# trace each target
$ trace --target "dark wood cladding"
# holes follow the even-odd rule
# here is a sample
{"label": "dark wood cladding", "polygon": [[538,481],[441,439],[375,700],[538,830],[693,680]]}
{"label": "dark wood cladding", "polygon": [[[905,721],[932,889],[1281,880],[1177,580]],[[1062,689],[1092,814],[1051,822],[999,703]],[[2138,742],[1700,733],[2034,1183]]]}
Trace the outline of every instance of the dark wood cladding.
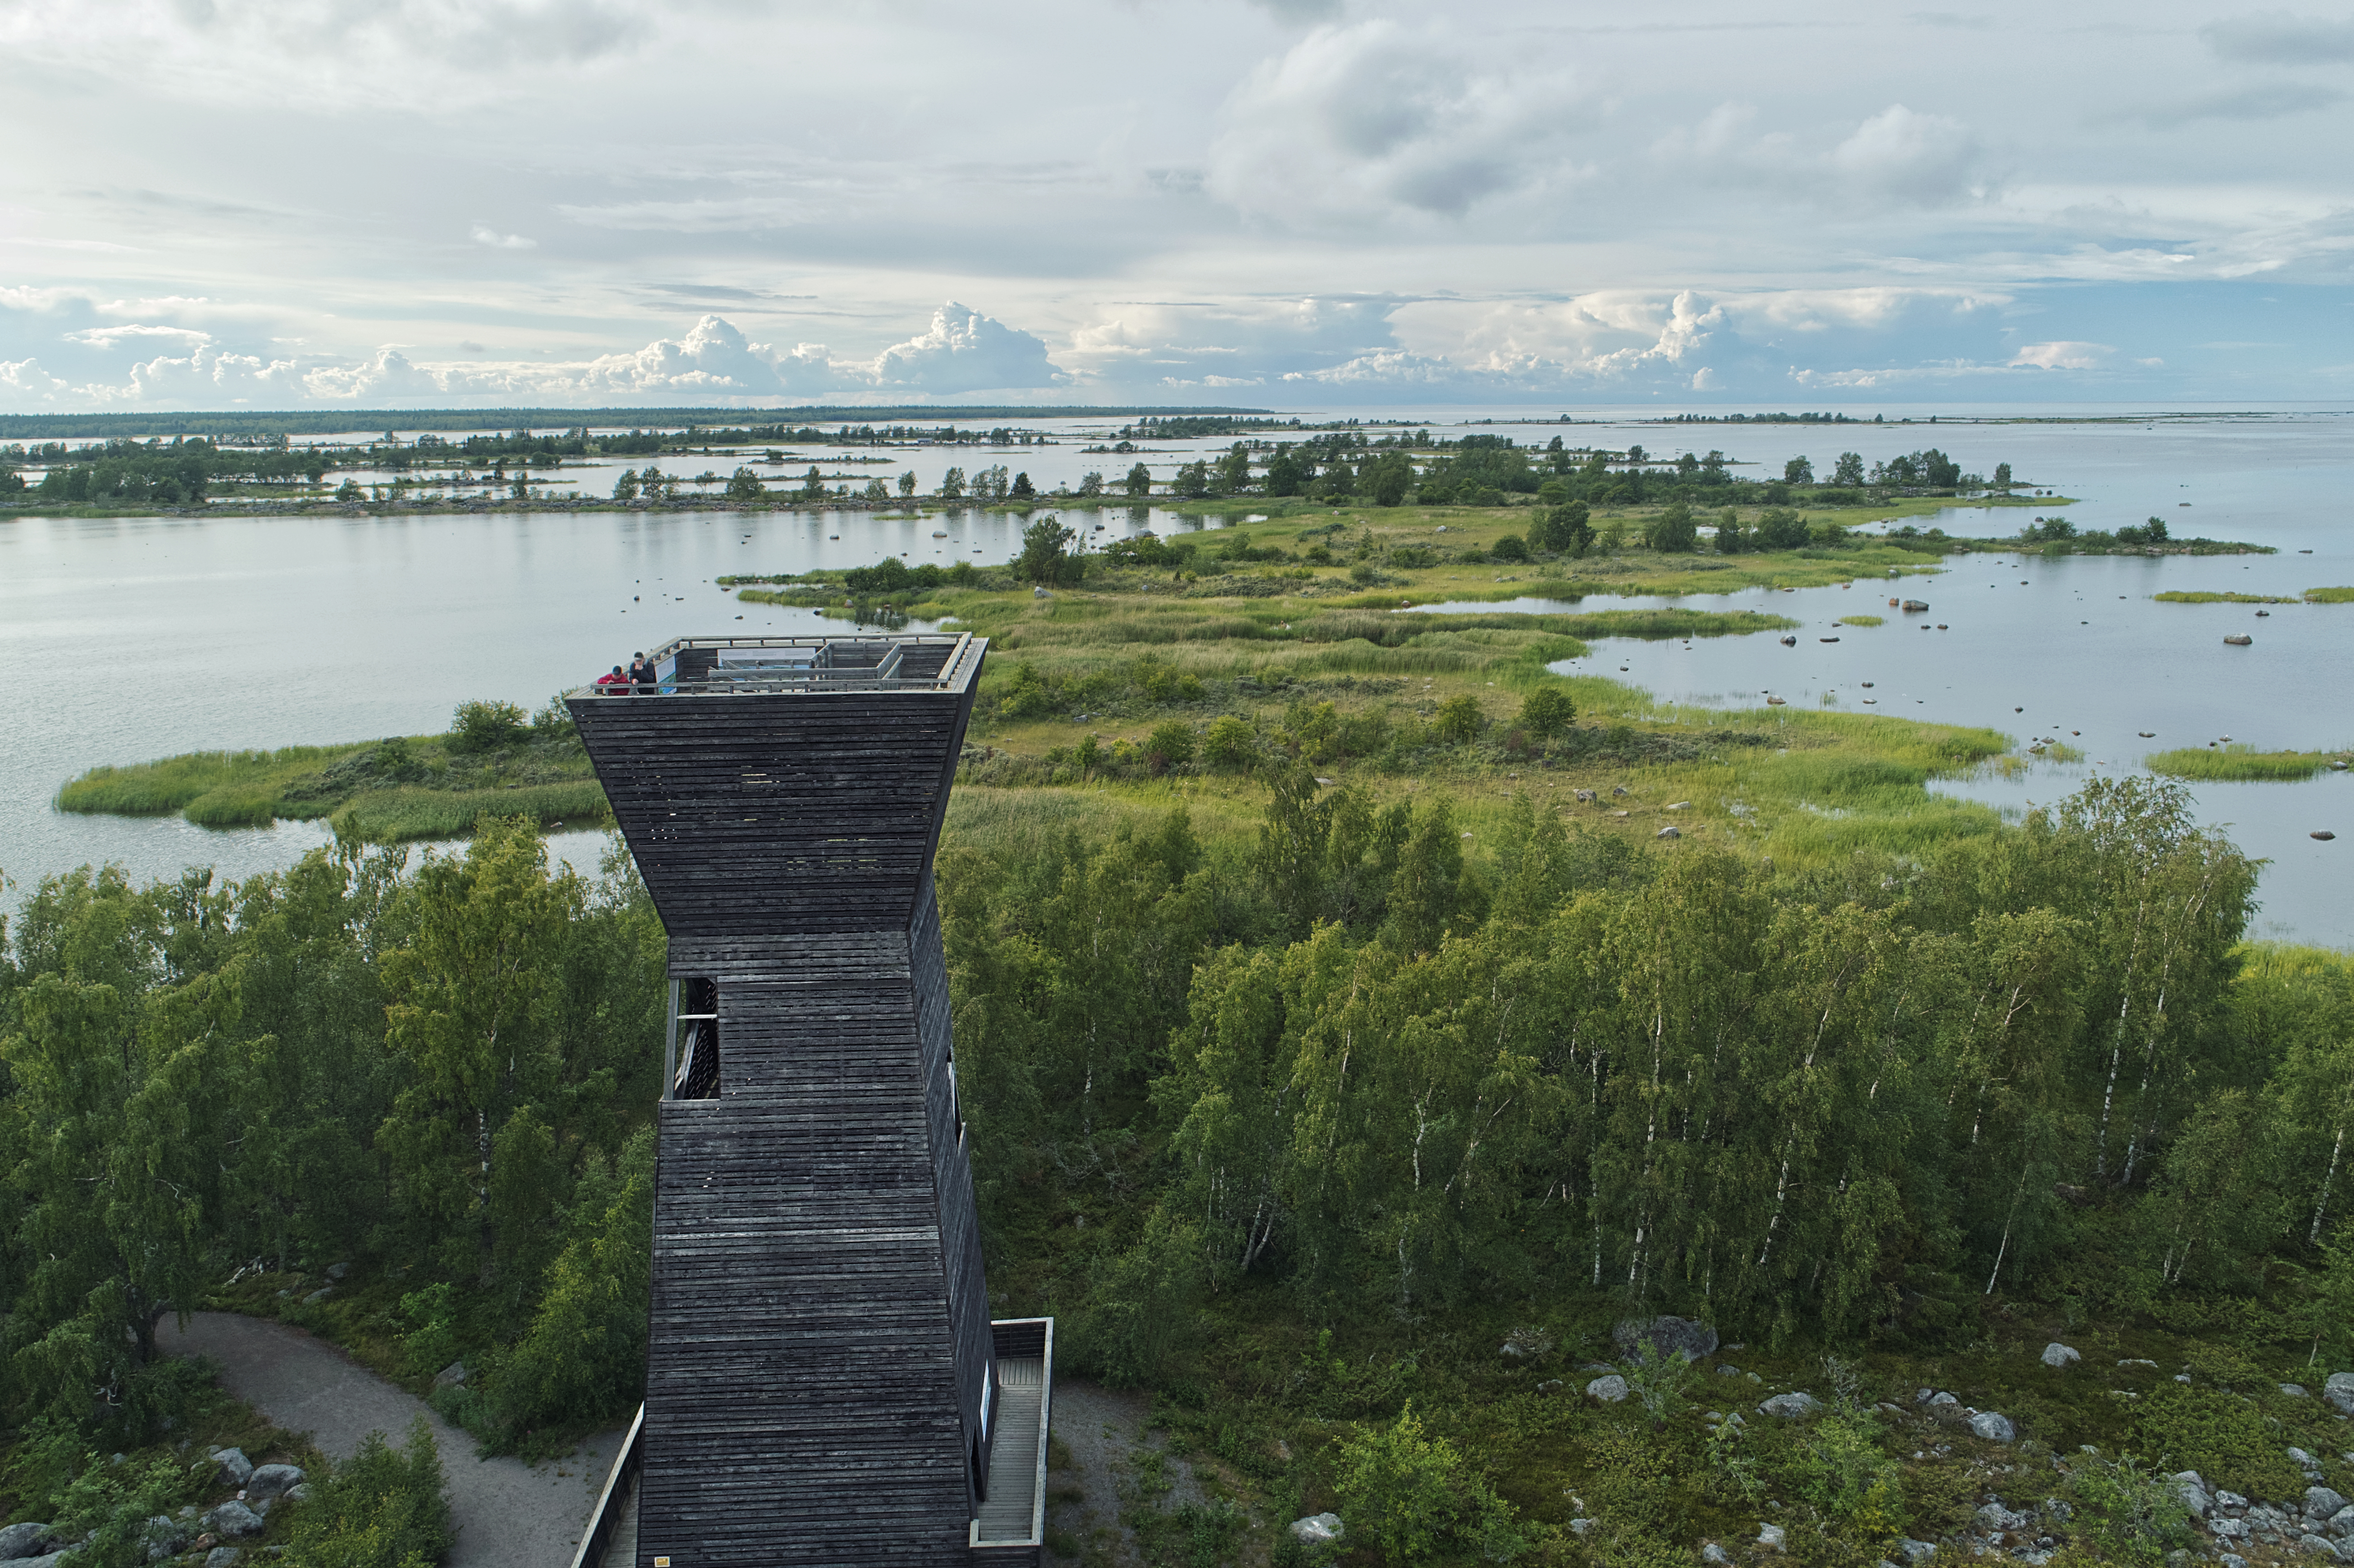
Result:
{"label": "dark wood cladding", "polygon": [[674,935],[907,929],[934,846],[972,702],[971,686],[960,693],[821,691],[575,700],[570,707],[613,812],[666,927]]}
{"label": "dark wood cladding", "polygon": [[[765,1568],[769,1565],[972,1564],[970,1539],[990,1457],[981,1416],[997,1373],[972,1189],[957,1102],[947,980],[929,866],[973,695],[971,677],[953,690],[801,690],[574,700],[581,734],[669,933],[669,972],[716,982],[720,1073],[716,1097],[663,1103],[654,1222],[652,1316],[637,1509],[638,1568]],[[920,652],[938,675],[948,643],[900,650],[902,672]]]}
{"label": "dark wood cladding", "polygon": [[918,917],[908,942],[927,1088],[927,1110],[957,1377],[957,1396],[967,1431],[977,1438],[983,1433],[982,1392],[995,1361],[975,1201],[956,1083],[950,1029],[949,991],[939,920],[930,878],[927,875],[918,904]]}

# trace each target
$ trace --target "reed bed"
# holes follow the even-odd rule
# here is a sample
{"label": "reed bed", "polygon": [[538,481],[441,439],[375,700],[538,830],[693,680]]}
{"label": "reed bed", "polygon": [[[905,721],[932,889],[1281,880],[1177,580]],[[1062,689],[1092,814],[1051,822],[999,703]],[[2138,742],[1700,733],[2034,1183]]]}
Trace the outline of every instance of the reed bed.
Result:
{"label": "reed bed", "polygon": [[2343,760],[2348,753],[2279,751],[2259,751],[2250,745],[2237,743],[2212,748],[2178,748],[2149,754],[2143,763],[2152,772],[2176,779],[2197,781],[2304,781],[2324,771],[2333,760]]}

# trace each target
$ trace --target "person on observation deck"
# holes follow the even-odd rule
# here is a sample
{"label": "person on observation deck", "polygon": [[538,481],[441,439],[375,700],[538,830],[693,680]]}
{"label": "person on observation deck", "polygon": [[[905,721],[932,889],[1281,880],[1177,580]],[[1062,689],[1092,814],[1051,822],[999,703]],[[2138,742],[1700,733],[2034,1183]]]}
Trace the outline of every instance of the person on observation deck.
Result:
{"label": "person on observation deck", "polygon": [[641,652],[634,654],[628,673],[633,694],[652,694],[656,686],[656,666]]}
{"label": "person on observation deck", "polygon": [[614,665],[610,673],[599,676],[594,683],[599,689],[597,694],[605,696],[628,694],[630,683],[621,665]]}

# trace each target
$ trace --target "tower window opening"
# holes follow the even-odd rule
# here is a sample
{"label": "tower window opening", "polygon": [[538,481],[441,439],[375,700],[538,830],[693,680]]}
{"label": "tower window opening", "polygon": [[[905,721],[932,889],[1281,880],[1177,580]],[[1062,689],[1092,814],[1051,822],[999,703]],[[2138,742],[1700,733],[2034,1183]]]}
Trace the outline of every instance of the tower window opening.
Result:
{"label": "tower window opening", "polygon": [[669,1088],[670,1097],[676,1099],[711,1099],[719,1095],[720,1038],[716,981],[709,978],[683,979],[674,993],[675,1065]]}

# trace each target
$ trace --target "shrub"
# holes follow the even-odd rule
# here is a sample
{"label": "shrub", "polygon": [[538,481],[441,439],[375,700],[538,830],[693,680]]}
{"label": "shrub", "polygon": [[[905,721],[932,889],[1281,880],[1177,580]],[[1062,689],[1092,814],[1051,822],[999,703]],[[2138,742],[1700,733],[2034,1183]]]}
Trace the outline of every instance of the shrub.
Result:
{"label": "shrub", "polygon": [[1235,715],[1226,715],[1212,722],[1203,739],[1202,750],[1204,760],[1214,767],[1224,768],[1244,768],[1249,766],[1257,752],[1257,735],[1248,722]]}
{"label": "shrub", "polygon": [[447,743],[451,750],[466,753],[494,750],[515,743],[526,737],[528,719],[522,706],[507,702],[471,701],[458,704]]}
{"label": "shrub", "polygon": [[1426,1437],[1409,1401],[1394,1425],[1363,1430],[1340,1446],[1334,1482],[1350,1531],[1371,1542],[1391,1562],[1409,1565],[1437,1562],[1469,1546],[1488,1561],[1511,1561],[1527,1549],[1513,1523],[1511,1508],[1495,1495],[1483,1476],[1445,1438]]}
{"label": "shrub", "polygon": [[1448,700],[1438,708],[1434,726],[1444,739],[1458,745],[1467,744],[1475,739],[1485,724],[1485,716],[1477,698],[1468,694]]}
{"label": "shrub", "polygon": [[1020,719],[1038,716],[1051,709],[1051,698],[1044,680],[1034,665],[1025,662],[1016,667],[1010,687],[998,702],[997,714],[1001,719]]}
{"label": "shrub", "polygon": [[2268,1432],[2258,1408],[2235,1395],[2217,1389],[2167,1382],[2146,1398],[2131,1427],[2134,1446],[2152,1456],[2165,1470],[2195,1469],[2210,1484],[2255,1498],[2277,1501],[2300,1496],[2306,1482]]}
{"label": "shrub", "polygon": [[[2113,1465],[2095,1460],[2077,1467],[2069,1489],[2081,1513],[2082,1529],[2100,1549],[2098,1562],[2155,1566],[2174,1548],[2198,1546],[2179,1487],[2168,1477],[2146,1470],[2129,1456]],[[2214,1479],[2202,1470],[2202,1478]]]}
{"label": "shrub", "polygon": [[285,1568],[409,1568],[440,1562],[454,1542],[442,1468],[429,1428],[420,1414],[402,1448],[390,1449],[380,1433],[370,1434],[354,1457],[338,1466],[300,1507],[283,1562]]}
{"label": "shrub", "polygon": [[1797,511],[1785,507],[1768,508],[1761,516],[1755,536],[1757,549],[1772,551],[1790,550],[1802,547],[1809,542],[1809,532],[1804,519]]}
{"label": "shrub", "polygon": [[1521,729],[1541,739],[1548,739],[1568,727],[1575,716],[1574,703],[1565,691],[1557,686],[1546,685],[1532,693],[1524,700],[1518,721]]}
{"label": "shrub", "polygon": [[1594,539],[1588,506],[1582,501],[1552,505],[1539,519],[1532,532],[1535,542],[1543,548],[1558,553],[1582,554]]}
{"label": "shrub", "polygon": [[1144,749],[1158,771],[1183,765],[1192,759],[1195,749],[1196,738],[1190,726],[1181,720],[1170,720],[1154,728],[1147,738]]}
{"label": "shrub", "polygon": [[1489,553],[1496,561],[1524,562],[1531,557],[1525,540],[1517,535],[1507,535],[1498,539],[1490,547]]}
{"label": "shrub", "polygon": [[1679,501],[1671,504],[1648,524],[1645,531],[1645,541],[1649,547],[1659,553],[1691,553],[1697,545],[1697,527],[1691,507]]}

